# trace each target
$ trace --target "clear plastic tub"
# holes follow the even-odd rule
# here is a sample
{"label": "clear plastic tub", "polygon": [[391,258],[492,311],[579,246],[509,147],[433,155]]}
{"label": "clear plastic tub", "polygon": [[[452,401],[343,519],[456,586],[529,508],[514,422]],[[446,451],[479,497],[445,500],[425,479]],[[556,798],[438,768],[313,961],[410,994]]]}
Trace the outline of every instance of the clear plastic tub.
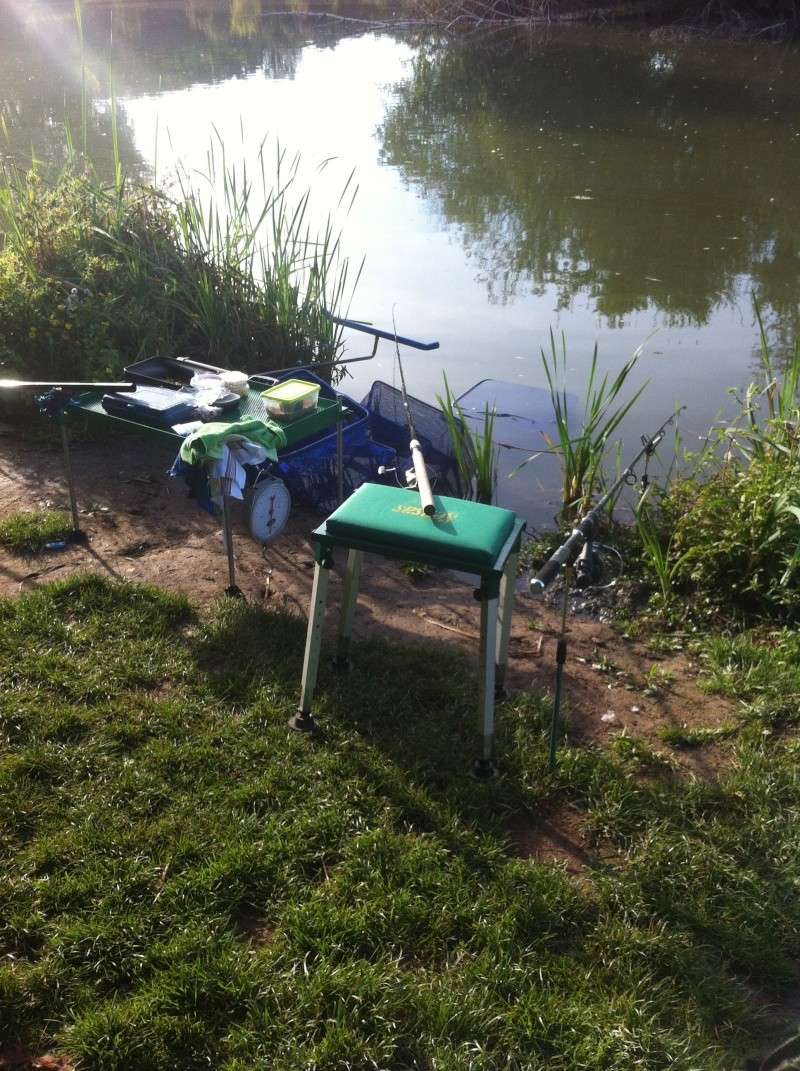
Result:
{"label": "clear plastic tub", "polygon": [[320,385],[299,379],[289,379],[278,383],[262,392],[261,396],[264,400],[269,416],[277,420],[292,420],[317,408],[320,389]]}

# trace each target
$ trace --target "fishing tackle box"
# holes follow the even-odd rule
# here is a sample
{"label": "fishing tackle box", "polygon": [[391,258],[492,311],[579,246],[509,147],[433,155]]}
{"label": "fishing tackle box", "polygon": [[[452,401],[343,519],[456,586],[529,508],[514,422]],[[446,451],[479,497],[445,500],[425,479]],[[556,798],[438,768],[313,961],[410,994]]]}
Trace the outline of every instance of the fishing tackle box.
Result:
{"label": "fishing tackle box", "polygon": [[165,428],[197,418],[197,408],[192,395],[168,388],[144,385],[137,385],[135,392],[122,394],[110,393],[104,395],[101,400],[102,408],[110,415]]}

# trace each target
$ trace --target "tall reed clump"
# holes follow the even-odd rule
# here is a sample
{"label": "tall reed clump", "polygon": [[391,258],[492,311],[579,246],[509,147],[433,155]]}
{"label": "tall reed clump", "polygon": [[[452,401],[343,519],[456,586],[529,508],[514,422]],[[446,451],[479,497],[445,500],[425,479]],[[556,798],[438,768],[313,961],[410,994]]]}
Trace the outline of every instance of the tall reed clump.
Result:
{"label": "tall reed clump", "polygon": [[[549,451],[558,455],[562,473],[562,500],[560,519],[563,524],[570,523],[588,509],[596,492],[602,488],[604,481],[604,469],[612,436],[640,396],[646,384],[642,385],[626,402],[621,399],[628,380],[639,359],[641,348],[637,350],[613,378],[600,372],[597,344],[593,351],[584,393],[585,402],[579,425],[573,412],[567,389],[568,376],[566,342],[563,333],[559,345],[551,328],[549,351],[541,349],[541,358],[549,388],[557,436],[543,435]],[[542,450],[521,463],[520,469],[541,455]]]}
{"label": "tall reed clump", "polygon": [[[209,172],[201,189],[180,176],[175,195],[126,179],[117,160],[113,181],[103,182],[94,167],[76,153],[68,134],[70,161],[62,172],[51,179],[34,164],[25,174],[8,165],[0,175],[0,365],[21,377],[105,376],[117,374],[124,365],[146,354],[183,355],[254,372],[299,363],[334,363],[342,350],[341,333],[326,313],[339,311],[349,289],[349,267],[330,218],[318,234],[310,224],[310,191],[297,191],[299,156],[288,164],[279,148],[272,185],[264,143],[257,158],[259,181],[252,181],[245,164],[229,164],[219,137],[209,150]],[[341,196],[351,196],[352,175]]]}
{"label": "tall reed clump", "polygon": [[436,397],[448,427],[456,468],[457,496],[492,505],[497,482],[497,467],[498,455],[494,440],[495,410],[485,406],[482,425],[473,428],[452,393],[445,374],[444,379],[444,395]]}

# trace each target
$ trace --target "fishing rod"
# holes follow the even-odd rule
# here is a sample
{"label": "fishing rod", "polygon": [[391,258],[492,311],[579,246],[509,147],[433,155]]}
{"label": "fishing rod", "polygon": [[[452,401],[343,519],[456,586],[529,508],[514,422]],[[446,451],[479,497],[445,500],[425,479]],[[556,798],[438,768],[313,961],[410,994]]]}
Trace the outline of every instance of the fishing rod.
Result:
{"label": "fishing rod", "polygon": [[436,513],[436,509],[428,476],[422,449],[415,430],[411,408],[409,402],[401,357],[399,347],[400,339],[396,332],[396,325],[393,313],[393,321],[396,356],[400,374],[402,399],[410,436],[410,449],[416,485],[425,515],[432,516]]}
{"label": "fishing rod", "polygon": [[[635,481],[635,468],[643,458],[649,460],[663,439],[667,429],[676,419],[686,406],[682,406],[673,413],[657,430],[652,436],[641,436],[642,448],[616,480],[589,512],[585,514],[564,542],[555,551],[530,582],[530,591],[533,596],[541,596],[547,587],[565,566],[572,564],[578,556],[578,574],[585,581],[578,586],[588,586],[588,579],[591,574],[591,542],[599,514],[614,497],[624,484]],[[645,487],[647,478],[645,473],[643,480]]]}
{"label": "fishing rod", "polygon": [[58,390],[70,392],[81,391],[104,390],[120,392],[132,392],[136,390],[136,385],[131,382],[76,382],[54,381],[30,381],[4,378],[0,378],[0,389],[7,390]]}
{"label": "fishing rod", "polygon": [[556,668],[554,694],[549,737],[549,771],[554,772],[556,765],[556,753],[559,728],[564,666],[567,658],[567,615],[569,591],[574,574],[578,587],[586,587],[593,582],[595,572],[592,539],[599,514],[625,484],[635,483],[635,469],[641,460],[645,459],[645,470],[642,475],[643,492],[648,485],[647,464],[664,437],[667,429],[685,407],[682,406],[670,415],[652,436],[641,436],[642,448],[596,504],[575,526],[569,536],[553,554],[530,582],[530,591],[533,596],[542,596],[548,584],[560,573],[564,574],[559,631],[556,649]]}

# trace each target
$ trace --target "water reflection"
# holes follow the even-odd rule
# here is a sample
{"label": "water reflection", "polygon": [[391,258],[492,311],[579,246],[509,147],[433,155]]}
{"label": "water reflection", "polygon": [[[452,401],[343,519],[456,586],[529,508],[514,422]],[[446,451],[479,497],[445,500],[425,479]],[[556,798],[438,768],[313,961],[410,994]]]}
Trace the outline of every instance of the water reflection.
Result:
{"label": "water reflection", "polygon": [[384,158],[436,203],[444,219],[457,226],[494,302],[507,302],[526,289],[540,294],[549,285],[557,286],[559,307],[567,309],[580,292],[591,297],[597,312],[616,325],[638,309],[657,308],[669,324],[704,324],[718,305],[746,304],[748,291],[755,288],[781,334],[790,335],[796,326],[800,280],[800,206],[796,194],[800,147],[797,86],[800,80],[800,61],[795,51],[734,45],[658,42],[643,35],[571,31],[554,34],[511,31],[432,43],[419,51],[410,80],[400,86],[381,132]]}
{"label": "water reflection", "polygon": [[[260,71],[269,79],[293,79],[303,50],[312,38],[316,48],[333,48],[344,37],[364,30],[363,24],[317,19],[308,14],[309,0],[290,0],[280,8],[293,14],[275,17],[261,0],[188,0],[179,3],[82,2],[82,49],[72,2],[0,0],[0,113],[5,123],[6,135],[0,153],[14,156],[21,165],[35,158],[57,163],[66,159],[65,123],[75,135],[82,125],[82,71],[86,74],[89,155],[102,166],[110,161],[110,109],[104,104],[111,95],[111,79],[118,98],[165,93],[195,85],[216,84]],[[120,115],[123,161],[135,171],[143,164]],[[382,0],[370,0],[363,10],[371,17],[381,17]],[[338,0],[329,0],[324,9],[331,15],[338,10]]]}

